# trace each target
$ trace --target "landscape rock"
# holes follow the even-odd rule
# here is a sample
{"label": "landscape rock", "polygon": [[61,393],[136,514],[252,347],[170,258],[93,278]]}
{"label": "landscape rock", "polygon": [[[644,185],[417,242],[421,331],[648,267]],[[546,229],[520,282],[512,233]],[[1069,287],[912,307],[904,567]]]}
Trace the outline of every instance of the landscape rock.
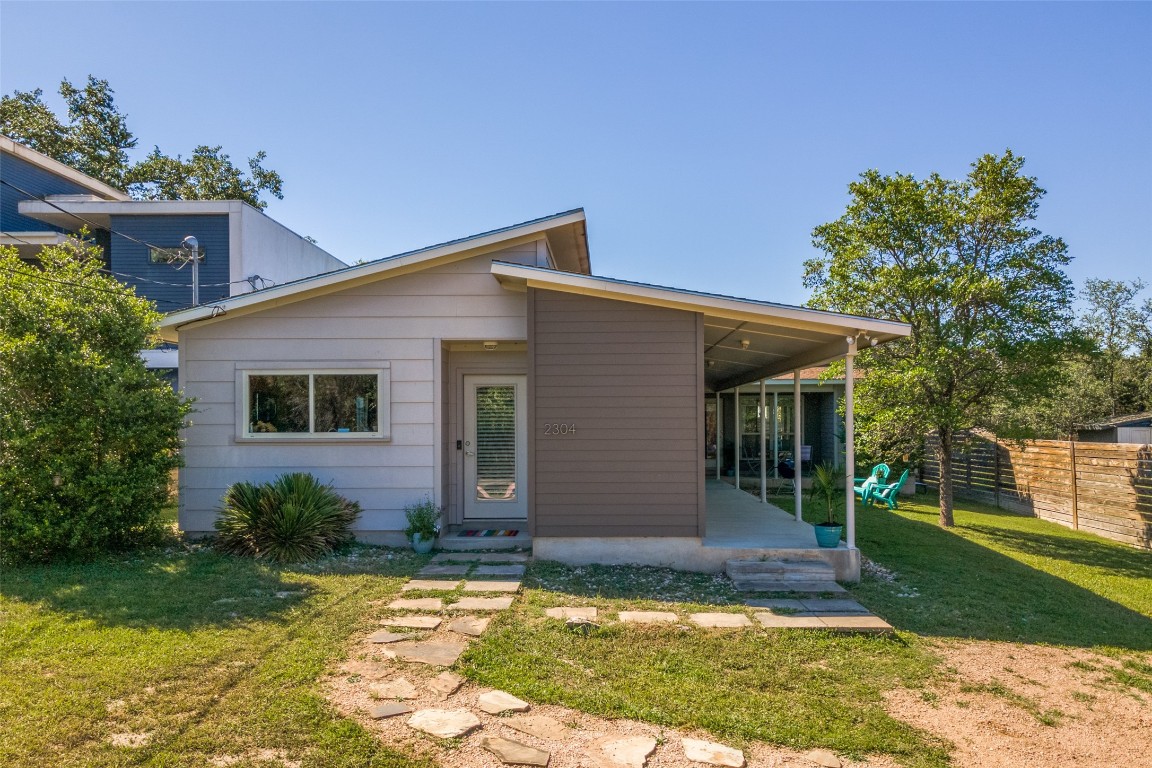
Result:
{"label": "landscape rock", "polygon": [[368,638],[369,642],[380,644],[385,644],[412,639],[412,635],[405,633],[397,633],[386,630],[381,630],[371,634]]}
{"label": "landscape rock", "polygon": [[384,719],[411,712],[412,710],[409,706],[400,702],[388,702],[372,706],[368,711],[370,717],[374,719]]}
{"label": "landscape rock", "polygon": [[408,643],[397,643],[386,647],[382,650],[386,655],[406,661],[439,666],[452,666],[467,647],[467,643],[443,642],[410,642]]}
{"label": "landscape rock", "polygon": [[407,723],[413,729],[442,738],[454,738],[465,735],[481,725],[479,720],[473,713],[463,710],[449,710],[427,709],[415,712]]}
{"label": "landscape rock", "polygon": [[555,607],[546,609],[545,613],[547,617],[558,619],[570,619],[575,618],[580,619],[595,620],[597,617],[597,609],[593,607]]}
{"label": "landscape rock", "polygon": [[411,699],[417,696],[418,692],[414,685],[406,679],[402,677],[369,686],[369,690],[372,695],[378,698],[385,699]]}
{"label": "landscape rock", "polygon": [[529,704],[503,691],[493,690],[480,695],[477,700],[477,707],[488,714],[500,714],[508,711],[523,712],[529,710]]}
{"label": "landscape rock", "polygon": [[513,729],[539,738],[558,741],[567,739],[571,734],[570,730],[559,721],[551,717],[540,715],[517,715],[502,721]]}
{"label": "landscape rock", "polygon": [[842,763],[836,755],[827,750],[820,749],[816,749],[810,751],[804,755],[805,759],[814,764],[826,768],[842,768]]}
{"label": "landscape rock", "polygon": [[622,737],[610,736],[595,740],[589,746],[585,754],[597,768],[643,768],[648,757],[656,750],[656,738],[642,736]]}
{"label": "landscape rock", "polygon": [[643,624],[664,623],[674,623],[678,621],[678,617],[675,613],[667,612],[645,611],[621,611],[618,616],[620,621],[628,623],[639,623]]}
{"label": "landscape rock", "polygon": [[464,682],[464,678],[449,671],[445,671],[428,682],[428,687],[443,698],[446,698],[456,692]]}
{"label": "landscape rock", "polygon": [[686,758],[691,761],[732,768],[743,768],[746,759],[741,751],[719,744],[707,741],[682,737],[681,741]]}
{"label": "landscape rock", "polygon": [[453,632],[470,636],[479,636],[485,631],[491,620],[490,618],[482,618],[471,616],[465,616],[454,620],[449,624],[448,629]]}
{"label": "landscape rock", "polygon": [[480,739],[480,745],[497,756],[505,764],[514,765],[547,766],[550,756],[549,752],[522,743],[496,736],[485,736]]}
{"label": "landscape rock", "polygon": [[396,617],[383,619],[379,622],[386,626],[401,627],[406,628],[435,630],[441,623],[443,619],[433,616],[408,616],[406,617]]}

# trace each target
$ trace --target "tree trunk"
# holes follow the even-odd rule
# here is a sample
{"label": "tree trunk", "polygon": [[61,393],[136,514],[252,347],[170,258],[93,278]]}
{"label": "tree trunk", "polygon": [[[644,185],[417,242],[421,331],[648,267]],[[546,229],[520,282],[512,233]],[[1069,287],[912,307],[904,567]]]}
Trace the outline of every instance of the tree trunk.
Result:
{"label": "tree trunk", "polygon": [[950,429],[938,429],[939,441],[935,451],[939,469],[939,486],[938,490],[939,508],[939,524],[945,528],[954,526],[953,507],[952,464],[952,434]]}

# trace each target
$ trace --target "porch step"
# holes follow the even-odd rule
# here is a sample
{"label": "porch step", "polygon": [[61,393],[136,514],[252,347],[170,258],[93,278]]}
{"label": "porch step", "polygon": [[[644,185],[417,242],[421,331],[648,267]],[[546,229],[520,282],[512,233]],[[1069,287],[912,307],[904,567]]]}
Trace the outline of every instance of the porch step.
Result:
{"label": "porch step", "polygon": [[[532,538],[525,529],[521,528],[516,536],[461,536],[460,532],[469,528],[460,529],[454,526],[452,530],[446,531],[441,534],[435,548],[440,550],[456,552],[485,551],[530,550],[532,545]],[[497,529],[512,528],[512,526],[502,526]]]}
{"label": "porch step", "polygon": [[738,591],[783,591],[816,593],[825,592],[845,592],[844,588],[835,582],[835,569],[823,560],[806,559],[802,560],[727,560],[725,571]]}

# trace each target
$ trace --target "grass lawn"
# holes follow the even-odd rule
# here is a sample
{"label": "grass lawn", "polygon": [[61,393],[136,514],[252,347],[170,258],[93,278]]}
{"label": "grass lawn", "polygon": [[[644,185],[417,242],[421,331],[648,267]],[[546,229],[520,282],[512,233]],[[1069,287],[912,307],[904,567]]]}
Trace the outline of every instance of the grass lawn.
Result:
{"label": "grass lawn", "polygon": [[[355,724],[335,715],[321,695],[316,679],[331,661],[342,656],[347,639],[369,609],[368,601],[392,595],[425,558],[370,548],[355,550],[356,556],[329,559],[323,568],[273,568],[203,550],[190,552],[177,548],[89,564],[7,568],[0,589],[0,764],[12,768],[50,766],[206,766],[212,758],[239,757],[242,765],[284,765],[258,759],[269,754],[307,766],[424,766],[430,763],[392,750]],[[143,747],[117,746],[116,742],[143,738]]]}

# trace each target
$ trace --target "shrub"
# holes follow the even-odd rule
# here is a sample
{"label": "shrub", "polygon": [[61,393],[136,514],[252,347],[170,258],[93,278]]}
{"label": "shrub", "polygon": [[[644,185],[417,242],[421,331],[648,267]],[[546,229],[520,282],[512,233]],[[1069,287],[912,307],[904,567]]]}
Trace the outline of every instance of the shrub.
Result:
{"label": "shrub", "polygon": [[278,562],[295,562],[314,559],[350,543],[352,539],[351,526],[362,511],[357,503],[346,499],[308,473],[290,473],[278,477],[273,482],[257,485],[243,481],[232,485],[224,495],[222,508],[215,525],[218,532],[217,547],[229,553]]}
{"label": "shrub", "polygon": [[0,248],[0,546],[5,560],[48,561],[64,557],[87,557],[152,542],[163,530],[159,511],[169,498],[169,472],[179,464],[179,429],[189,408],[163,379],[146,369],[138,351],[152,345],[155,325],[160,317],[151,302],[136,296],[133,290],[101,274],[101,250],[76,239],[39,252],[40,268],[22,261],[11,248]]}

